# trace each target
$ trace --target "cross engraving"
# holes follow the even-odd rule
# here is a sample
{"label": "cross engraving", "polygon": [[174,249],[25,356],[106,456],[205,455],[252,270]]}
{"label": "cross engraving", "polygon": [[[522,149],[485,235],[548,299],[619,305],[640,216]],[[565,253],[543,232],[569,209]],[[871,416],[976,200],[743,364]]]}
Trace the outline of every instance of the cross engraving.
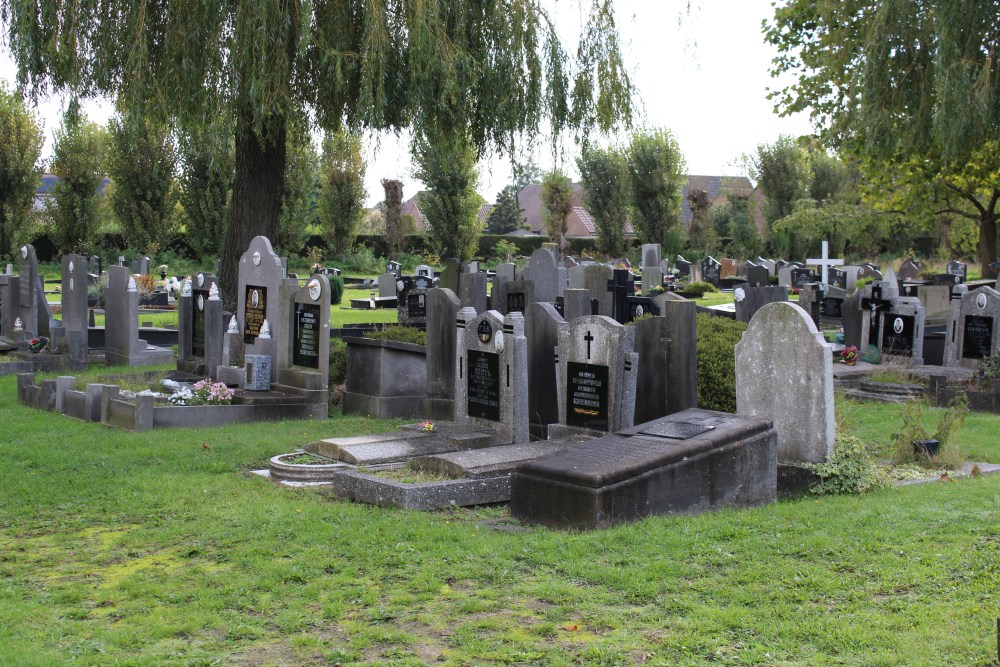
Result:
{"label": "cross engraving", "polygon": [[816,265],[821,267],[821,282],[828,285],[828,268],[836,266],[840,266],[844,264],[844,259],[833,259],[829,258],[829,249],[828,242],[824,240],[822,243],[822,258],[811,258],[806,260],[806,264]]}
{"label": "cross engraving", "polygon": [[588,330],[584,339],[587,343],[587,359],[590,360],[591,356],[591,343],[595,340],[590,331]]}

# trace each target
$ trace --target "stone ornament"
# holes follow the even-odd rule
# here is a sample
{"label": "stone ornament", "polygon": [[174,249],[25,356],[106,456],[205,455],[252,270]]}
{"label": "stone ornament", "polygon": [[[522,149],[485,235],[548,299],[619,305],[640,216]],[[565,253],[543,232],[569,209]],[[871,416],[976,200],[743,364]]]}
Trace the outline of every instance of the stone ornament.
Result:
{"label": "stone ornament", "polygon": [[205,279],[203,273],[199,273],[197,276],[197,283],[199,287],[203,287]]}
{"label": "stone ornament", "polygon": [[75,265],[74,267],[74,262],[71,260],[68,264],[68,270],[71,275],[74,271]]}
{"label": "stone ornament", "polygon": [[26,245],[21,247],[20,252],[21,255],[23,259],[27,259],[28,255],[28,249]]}
{"label": "stone ornament", "polygon": [[213,283],[209,290],[209,301],[216,301],[220,300],[220,295],[217,283]]}
{"label": "stone ornament", "polygon": [[252,260],[254,265],[259,266],[261,262],[261,256],[259,251],[255,251],[252,256]]}
{"label": "stone ornament", "polygon": [[741,302],[746,298],[746,294],[743,288],[736,288],[734,291],[734,300],[737,302]]}
{"label": "stone ornament", "polygon": [[203,294],[199,294],[197,298],[197,306],[199,311],[203,311],[204,309],[204,298]]}
{"label": "stone ornament", "polygon": [[893,330],[898,334],[902,333],[904,328],[904,324],[902,319],[897,317],[894,321],[893,326]]}
{"label": "stone ornament", "polygon": [[270,339],[271,337],[270,326],[268,320],[264,319],[259,333],[258,338],[265,339]]}
{"label": "stone ornament", "polygon": [[[74,291],[75,289],[74,282],[74,278],[71,277],[69,281],[69,287],[70,291]],[[71,262],[70,267],[72,267],[72,263]],[[70,268],[71,273],[72,272],[72,268]]]}
{"label": "stone ornament", "polygon": [[985,310],[987,303],[987,299],[985,294],[980,294],[977,296],[976,303],[979,310]]}
{"label": "stone ornament", "polygon": [[230,320],[228,326],[227,333],[238,334],[239,332],[238,323],[235,315],[233,315]]}
{"label": "stone ornament", "polygon": [[497,331],[495,335],[494,342],[495,348],[498,353],[503,351],[504,347],[504,336],[502,331]]}
{"label": "stone ornament", "polygon": [[635,318],[639,318],[642,317],[645,313],[644,314],[644,309],[642,305],[637,305],[635,311]]}
{"label": "stone ornament", "polygon": [[134,276],[130,276],[128,281],[127,290],[131,292],[137,291],[137,285]]}
{"label": "stone ornament", "polygon": [[23,323],[20,317],[19,317],[15,319],[14,325],[14,329],[17,331],[23,331]]}
{"label": "stone ornament", "polygon": [[190,279],[185,279],[182,288],[181,292],[181,296],[192,296],[192,285]]}
{"label": "stone ornament", "polygon": [[307,285],[309,296],[313,301],[318,301],[321,295],[322,290],[320,282],[315,279],[311,279]]}

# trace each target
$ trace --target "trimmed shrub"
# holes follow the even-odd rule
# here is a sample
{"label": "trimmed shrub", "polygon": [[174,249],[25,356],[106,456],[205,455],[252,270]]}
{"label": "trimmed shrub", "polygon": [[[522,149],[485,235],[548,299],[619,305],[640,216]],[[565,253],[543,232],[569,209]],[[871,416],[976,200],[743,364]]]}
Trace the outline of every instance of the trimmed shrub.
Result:
{"label": "trimmed shrub", "polygon": [[720,291],[712,283],[698,281],[694,281],[684,286],[684,291],[688,293],[696,293],[700,295],[707,293],[716,293]]}
{"label": "trimmed shrub", "polygon": [[697,314],[697,366],[698,404],[700,408],[731,413],[736,412],[735,359],[735,346],[749,325],[728,318],[702,314]]}
{"label": "trimmed shrub", "polygon": [[342,384],[346,381],[347,346],[343,340],[339,339],[331,338],[330,343],[329,368],[329,382],[331,387]]}
{"label": "trimmed shrub", "polygon": [[345,288],[342,276],[338,275],[329,275],[328,278],[331,290],[331,305],[337,305],[341,304]]}
{"label": "trimmed shrub", "polygon": [[419,329],[403,325],[393,325],[385,328],[379,331],[373,331],[365,334],[364,338],[410,343],[422,346],[426,345],[426,332]]}

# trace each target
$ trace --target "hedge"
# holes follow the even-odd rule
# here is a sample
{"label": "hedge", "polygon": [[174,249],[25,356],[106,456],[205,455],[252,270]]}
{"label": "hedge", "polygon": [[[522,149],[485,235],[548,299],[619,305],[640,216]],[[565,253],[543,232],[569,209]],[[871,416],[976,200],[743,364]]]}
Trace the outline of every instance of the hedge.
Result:
{"label": "hedge", "polygon": [[735,348],[748,324],[724,317],[705,314],[697,314],[696,327],[698,406],[703,409],[714,410],[731,413],[736,413]]}

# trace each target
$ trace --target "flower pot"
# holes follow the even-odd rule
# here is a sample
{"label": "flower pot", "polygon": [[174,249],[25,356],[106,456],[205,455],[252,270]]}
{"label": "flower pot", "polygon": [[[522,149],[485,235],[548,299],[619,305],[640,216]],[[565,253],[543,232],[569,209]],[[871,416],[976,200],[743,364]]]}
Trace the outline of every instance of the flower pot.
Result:
{"label": "flower pot", "polygon": [[921,440],[913,441],[914,452],[917,457],[921,457],[928,458],[938,456],[940,449],[940,441],[936,439],[928,439],[926,440]]}

